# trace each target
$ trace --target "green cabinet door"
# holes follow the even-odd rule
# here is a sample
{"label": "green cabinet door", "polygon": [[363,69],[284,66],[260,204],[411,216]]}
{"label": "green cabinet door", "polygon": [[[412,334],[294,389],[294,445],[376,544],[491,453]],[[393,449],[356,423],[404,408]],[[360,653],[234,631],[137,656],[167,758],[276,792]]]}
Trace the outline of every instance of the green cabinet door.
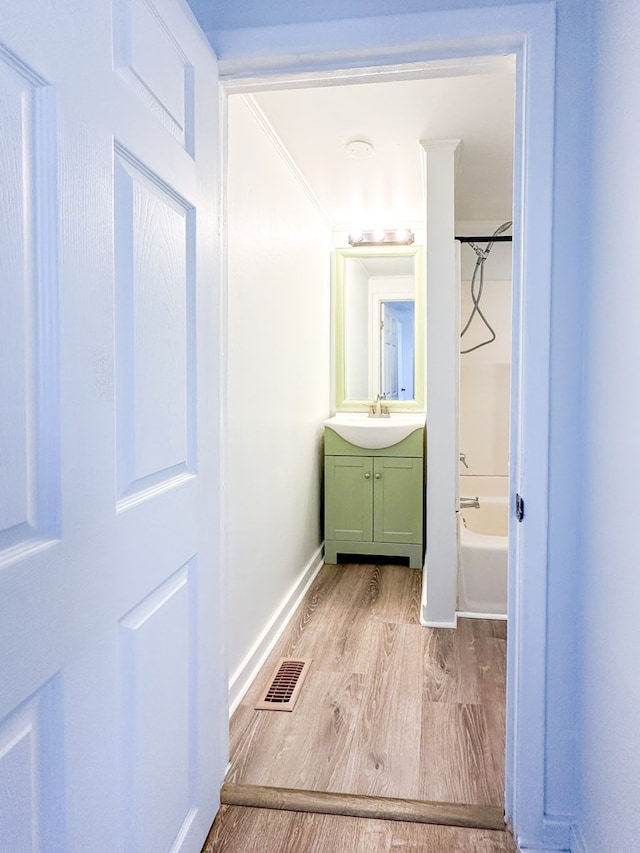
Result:
{"label": "green cabinet door", "polygon": [[423,491],[422,487],[423,469],[422,458],[376,457],[374,461],[374,541],[379,542],[406,544],[422,543],[423,521]]}
{"label": "green cabinet door", "polygon": [[370,542],[373,538],[373,461],[372,457],[326,456],[325,461],[325,535],[327,540],[339,540],[345,542]]}

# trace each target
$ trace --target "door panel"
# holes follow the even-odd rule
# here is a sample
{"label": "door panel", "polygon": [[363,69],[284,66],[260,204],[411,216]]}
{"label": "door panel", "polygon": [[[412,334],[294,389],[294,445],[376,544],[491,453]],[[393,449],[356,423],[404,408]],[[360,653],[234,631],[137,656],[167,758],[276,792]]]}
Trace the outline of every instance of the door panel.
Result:
{"label": "door panel", "polygon": [[180,2],[168,0],[109,0],[48,4],[29,0],[4,5],[0,52],[0,245],[3,261],[0,307],[0,660],[0,852],[199,851],[214,816],[226,759],[226,688],[222,656],[217,519],[217,132],[216,59]]}
{"label": "door panel", "polygon": [[44,850],[63,853],[62,845],[64,837],[61,814],[57,802],[57,792],[62,782],[60,755],[63,731],[60,701],[59,678],[53,678],[4,719],[0,731],[0,814],[2,818],[2,835],[0,839],[0,851],[21,851]]}
{"label": "door panel", "polygon": [[172,19],[180,13],[169,9],[166,3],[161,4],[165,9],[144,0],[114,0],[113,26],[114,60],[115,67],[144,104],[162,125],[190,155],[194,156],[194,93],[195,69],[171,28]]}
{"label": "door panel", "polygon": [[145,490],[174,485],[176,479],[192,471],[194,464],[194,360],[189,357],[194,343],[195,209],[125,149],[119,146],[115,150],[115,174],[116,364],[118,499],[126,504],[132,496],[141,497]]}
{"label": "door panel", "polygon": [[[195,672],[197,626],[195,625],[194,600],[197,568],[194,560],[166,581],[120,621],[121,691],[123,729],[122,742],[127,745],[123,752],[122,804],[125,832],[125,849],[170,850],[176,836],[176,827],[187,829],[196,808],[192,779],[197,766]],[[157,816],[150,828],[139,824],[138,815],[154,813],[157,802],[166,802],[166,809]]]}
{"label": "door panel", "polygon": [[56,438],[58,422],[57,401],[51,391],[57,385],[57,272],[47,260],[45,252],[56,247],[56,222],[47,217],[55,194],[55,174],[47,167],[55,151],[55,120],[52,92],[43,77],[0,42],[0,167],[2,180],[0,192],[0,228],[2,255],[2,287],[0,293],[0,338],[4,352],[12,356],[0,359],[0,392],[3,404],[0,425],[0,552],[6,559],[40,546],[42,541],[57,535],[59,512],[59,450]]}
{"label": "door panel", "polygon": [[386,457],[374,458],[375,497],[374,504],[374,528],[376,541],[403,544],[414,544],[422,542],[422,526],[423,522],[422,495],[423,460],[418,458]]}
{"label": "door panel", "polygon": [[373,538],[373,461],[371,457],[327,456],[325,460],[325,493],[326,539],[331,540],[371,542]]}

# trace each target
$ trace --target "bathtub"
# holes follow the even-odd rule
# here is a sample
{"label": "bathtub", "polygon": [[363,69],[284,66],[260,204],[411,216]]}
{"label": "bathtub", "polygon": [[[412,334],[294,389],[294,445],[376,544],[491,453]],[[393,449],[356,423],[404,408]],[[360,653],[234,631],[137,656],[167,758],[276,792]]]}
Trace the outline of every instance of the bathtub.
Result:
{"label": "bathtub", "polygon": [[504,497],[479,497],[480,508],[460,509],[459,514],[460,553],[458,595],[458,613],[506,617],[507,609],[508,499]]}

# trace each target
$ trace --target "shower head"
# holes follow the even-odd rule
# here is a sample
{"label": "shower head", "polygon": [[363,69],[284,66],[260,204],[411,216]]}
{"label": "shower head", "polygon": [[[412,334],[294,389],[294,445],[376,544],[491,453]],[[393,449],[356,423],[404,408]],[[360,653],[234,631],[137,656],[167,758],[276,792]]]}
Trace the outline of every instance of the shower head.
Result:
{"label": "shower head", "polygon": [[497,237],[501,234],[509,229],[512,225],[512,221],[507,221],[498,227],[492,234],[492,238],[488,243],[484,250],[480,250],[473,243],[472,245],[478,256],[479,261],[484,262],[486,259],[494,244],[493,238]]}

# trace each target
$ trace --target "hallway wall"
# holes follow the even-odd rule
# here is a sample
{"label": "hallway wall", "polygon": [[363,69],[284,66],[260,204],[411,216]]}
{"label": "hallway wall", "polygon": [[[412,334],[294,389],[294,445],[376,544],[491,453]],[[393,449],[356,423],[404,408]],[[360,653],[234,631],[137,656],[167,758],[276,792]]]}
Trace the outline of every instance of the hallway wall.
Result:
{"label": "hallway wall", "polygon": [[227,438],[223,461],[228,496],[224,563],[227,582],[227,638],[232,702],[239,668],[243,668],[240,681],[254,665],[252,650],[277,614],[283,602],[305,571],[312,572],[321,554],[321,454],[322,420],[329,415],[330,393],[329,313],[330,309],[330,226],[301,186],[270,134],[243,96],[229,97],[228,190],[228,235]]}
{"label": "hallway wall", "polygon": [[640,738],[640,667],[638,663],[638,609],[640,605],[640,564],[633,531],[636,510],[629,498],[640,468],[635,440],[640,431],[640,392],[638,342],[640,296],[638,251],[640,168],[635,142],[640,136],[640,104],[636,95],[640,78],[640,5],[634,0],[597,0],[594,4],[593,135],[592,158],[591,237],[585,241],[591,263],[587,281],[588,301],[584,420],[586,424],[584,511],[580,593],[583,615],[580,649],[582,698],[580,827],[576,849],[588,853],[619,853],[640,848]]}

